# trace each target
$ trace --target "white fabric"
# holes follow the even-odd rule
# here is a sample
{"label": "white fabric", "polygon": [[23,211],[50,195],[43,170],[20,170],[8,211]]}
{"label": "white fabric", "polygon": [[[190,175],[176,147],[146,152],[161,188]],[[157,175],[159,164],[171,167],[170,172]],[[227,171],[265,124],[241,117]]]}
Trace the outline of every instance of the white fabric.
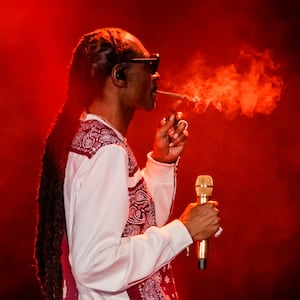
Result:
{"label": "white fabric", "polygon": [[[132,180],[128,178],[127,154],[123,147],[115,145],[101,147],[90,160],[85,156],[70,152],[65,175],[64,191],[66,222],[67,233],[69,248],[69,260],[79,293],[79,300],[97,299],[129,299],[125,289],[145,278],[173,259],[179,252],[193,242],[186,228],[178,219],[166,225],[162,226],[168,219],[174,193],[174,165],[158,163],[149,156],[146,167],[142,172],[138,171]],[[128,188],[133,182],[140,179],[142,174],[146,182],[155,202],[158,223],[159,227],[150,227],[144,234],[125,238],[121,238],[128,216]],[[92,115],[87,115],[86,119],[98,119]],[[115,132],[123,139],[119,132]]]}

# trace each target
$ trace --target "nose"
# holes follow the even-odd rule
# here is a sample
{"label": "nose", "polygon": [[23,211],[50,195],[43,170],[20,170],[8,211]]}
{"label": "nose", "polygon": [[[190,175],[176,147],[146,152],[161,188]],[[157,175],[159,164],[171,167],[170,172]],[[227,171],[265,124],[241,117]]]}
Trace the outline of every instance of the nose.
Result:
{"label": "nose", "polygon": [[158,80],[160,78],[160,74],[157,72],[153,73],[155,74],[151,74],[151,78],[155,80]]}

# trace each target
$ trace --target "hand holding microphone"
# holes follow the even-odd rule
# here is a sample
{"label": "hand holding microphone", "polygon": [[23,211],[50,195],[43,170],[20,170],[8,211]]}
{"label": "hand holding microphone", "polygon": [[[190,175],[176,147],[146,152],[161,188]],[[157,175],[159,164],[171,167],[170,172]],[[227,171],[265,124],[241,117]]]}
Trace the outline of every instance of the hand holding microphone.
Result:
{"label": "hand holding microphone", "polygon": [[202,175],[197,178],[196,182],[196,186],[197,202],[189,204],[189,205],[181,216],[180,219],[187,228],[191,235],[193,240],[197,241],[197,248],[198,268],[202,269],[206,268],[208,245],[208,238],[214,235],[216,236],[220,235],[221,231],[219,224],[220,219],[219,216],[219,210],[215,207],[219,206],[217,202],[211,200],[211,197],[213,185],[212,178],[207,175]]}
{"label": "hand holding microphone", "polygon": [[215,201],[210,201],[204,204],[200,204],[196,202],[190,203],[182,214],[179,219],[187,228],[190,234],[194,241],[200,241],[208,238],[214,235],[218,231],[219,227],[219,210],[215,207],[219,204]]}

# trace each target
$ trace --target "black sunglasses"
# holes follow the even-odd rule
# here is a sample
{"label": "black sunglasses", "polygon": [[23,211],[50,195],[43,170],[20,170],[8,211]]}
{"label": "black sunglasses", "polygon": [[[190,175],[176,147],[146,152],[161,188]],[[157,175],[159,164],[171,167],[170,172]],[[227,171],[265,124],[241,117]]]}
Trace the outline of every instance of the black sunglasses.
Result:
{"label": "black sunglasses", "polygon": [[156,53],[149,57],[134,58],[129,60],[127,60],[127,62],[136,63],[144,63],[148,65],[149,67],[150,74],[153,75],[157,72],[159,66],[160,58],[159,54],[157,53]]}

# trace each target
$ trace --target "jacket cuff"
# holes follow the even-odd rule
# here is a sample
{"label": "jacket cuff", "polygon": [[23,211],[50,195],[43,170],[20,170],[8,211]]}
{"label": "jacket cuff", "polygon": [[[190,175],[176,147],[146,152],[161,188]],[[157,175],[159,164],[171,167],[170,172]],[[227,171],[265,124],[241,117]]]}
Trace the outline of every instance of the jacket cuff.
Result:
{"label": "jacket cuff", "polygon": [[171,222],[160,228],[161,230],[169,236],[172,241],[173,251],[177,254],[183,250],[185,248],[193,243],[193,240],[189,232],[185,226],[179,219],[176,219]]}
{"label": "jacket cuff", "polygon": [[153,178],[159,178],[159,180],[163,182],[168,181],[176,175],[177,166],[178,164],[178,159],[176,163],[165,163],[159,162],[155,160],[151,157],[152,152],[147,153],[147,160],[146,167],[147,173],[151,174],[151,176],[156,176]]}

